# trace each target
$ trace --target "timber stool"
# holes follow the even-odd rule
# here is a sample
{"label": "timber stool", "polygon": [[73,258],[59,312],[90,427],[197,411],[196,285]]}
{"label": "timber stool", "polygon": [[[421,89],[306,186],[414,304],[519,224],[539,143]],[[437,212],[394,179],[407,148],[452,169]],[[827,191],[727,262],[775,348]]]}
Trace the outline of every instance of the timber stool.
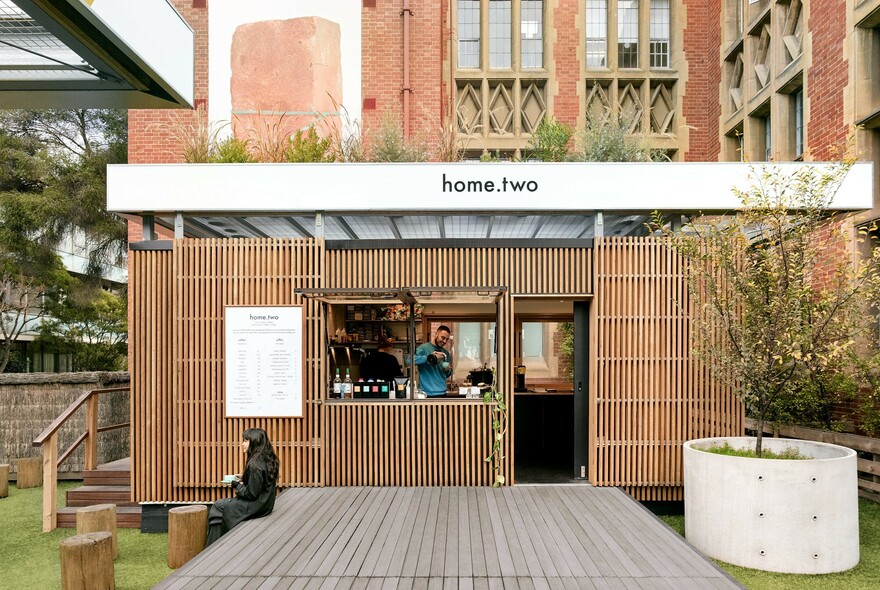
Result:
{"label": "timber stool", "polygon": [[61,568],[62,590],[115,590],[115,575],[112,554],[112,534],[106,531],[79,534],[60,540]]}
{"label": "timber stool", "polygon": [[22,458],[17,460],[17,481],[16,485],[18,489],[24,489],[38,487],[42,486],[42,462],[40,458]]}
{"label": "timber stool", "polygon": [[167,565],[173,569],[179,568],[205,548],[207,536],[207,517],[208,511],[206,505],[189,505],[172,508],[168,513],[168,544]]}
{"label": "timber stool", "polygon": [[0,498],[8,497],[9,474],[10,468],[10,464],[0,464]]}
{"label": "timber stool", "polygon": [[112,556],[114,560],[118,558],[117,527],[117,508],[115,504],[98,504],[86,507],[78,508],[76,512],[76,530],[77,534],[106,531],[112,533]]}

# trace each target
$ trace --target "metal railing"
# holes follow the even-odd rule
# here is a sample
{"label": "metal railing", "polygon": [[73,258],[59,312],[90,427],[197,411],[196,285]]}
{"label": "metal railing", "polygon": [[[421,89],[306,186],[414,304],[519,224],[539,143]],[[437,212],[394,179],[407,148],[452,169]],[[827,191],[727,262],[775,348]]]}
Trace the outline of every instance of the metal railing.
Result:
{"label": "metal railing", "polygon": [[[43,487],[42,529],[45,533],[54,530],[57,526],[57,480],[58,468],[81,444],[85,443],[85,453],[84,470],[93,470],[97,468],[98,454],[98,433],[129,427],[130,422],[101,427],[98,426],[99,395],[127,391],[131,390],[129,386],[91,390],[83,394],[53,421],[33,442],[33,447],[42,447]],[[79,437],[59,457],[58,440],[58,430],[84,405],[86,406],[85,429]]]}

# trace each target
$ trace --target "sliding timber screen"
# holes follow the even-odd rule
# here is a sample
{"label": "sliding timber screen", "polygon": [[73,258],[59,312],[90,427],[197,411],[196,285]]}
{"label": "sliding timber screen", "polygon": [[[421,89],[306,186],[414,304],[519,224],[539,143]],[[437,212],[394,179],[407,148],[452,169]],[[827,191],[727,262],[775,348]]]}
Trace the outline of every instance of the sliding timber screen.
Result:
{"label": "sliding timber screen", "polygon": [[596,292],[594,302],[592,335],[594,350],[590,407],[590,480],[597,485],[621,486],[639,500],[682,500],[682,443],[689,439],[710,436],[737,436],[743,433],[743,409],[730,390],[714,381],[705,365],[692,356],[694,342],[689,328],[687,288],[681,259],[658,240],[651,238],[617,238],[596,240]]}

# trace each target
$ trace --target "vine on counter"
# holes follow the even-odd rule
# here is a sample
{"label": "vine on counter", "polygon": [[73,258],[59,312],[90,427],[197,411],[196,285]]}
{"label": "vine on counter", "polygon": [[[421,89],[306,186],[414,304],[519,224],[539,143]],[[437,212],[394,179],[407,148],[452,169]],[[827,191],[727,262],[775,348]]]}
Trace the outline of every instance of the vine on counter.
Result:
{"label": "vine on counter", "polygon": [[489,456],[485,458],[485,462],[491,463],[495,476],[492,487],[499,487],[505,484],[505,478],[502,472],[502,465],[505,458],[502,451],[502,443],[508,428],[508,408],[504,401],[503,396],[497,389],[496,369],[492,367],[492,384],[490,389],[485,393],[483,398],[485,403],[494,405],[491,415],[493,436],[492,443],[492,450]]}

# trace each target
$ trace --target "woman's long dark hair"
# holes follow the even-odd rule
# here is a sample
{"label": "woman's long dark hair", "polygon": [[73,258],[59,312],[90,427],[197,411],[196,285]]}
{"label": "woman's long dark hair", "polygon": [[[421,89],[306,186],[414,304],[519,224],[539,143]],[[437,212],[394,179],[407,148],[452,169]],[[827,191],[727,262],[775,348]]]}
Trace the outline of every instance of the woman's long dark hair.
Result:
{"label": "woman's long dark hair", "polygon": [[249,465],[252,460],[262,460],[265,464],[270,478],[273,482],[277,482],[279,471],[279,462],[266,432],[261,428],[252,428],[246,430],[243,434],[243,439],[249,442],[247,454],[247,461]]}

